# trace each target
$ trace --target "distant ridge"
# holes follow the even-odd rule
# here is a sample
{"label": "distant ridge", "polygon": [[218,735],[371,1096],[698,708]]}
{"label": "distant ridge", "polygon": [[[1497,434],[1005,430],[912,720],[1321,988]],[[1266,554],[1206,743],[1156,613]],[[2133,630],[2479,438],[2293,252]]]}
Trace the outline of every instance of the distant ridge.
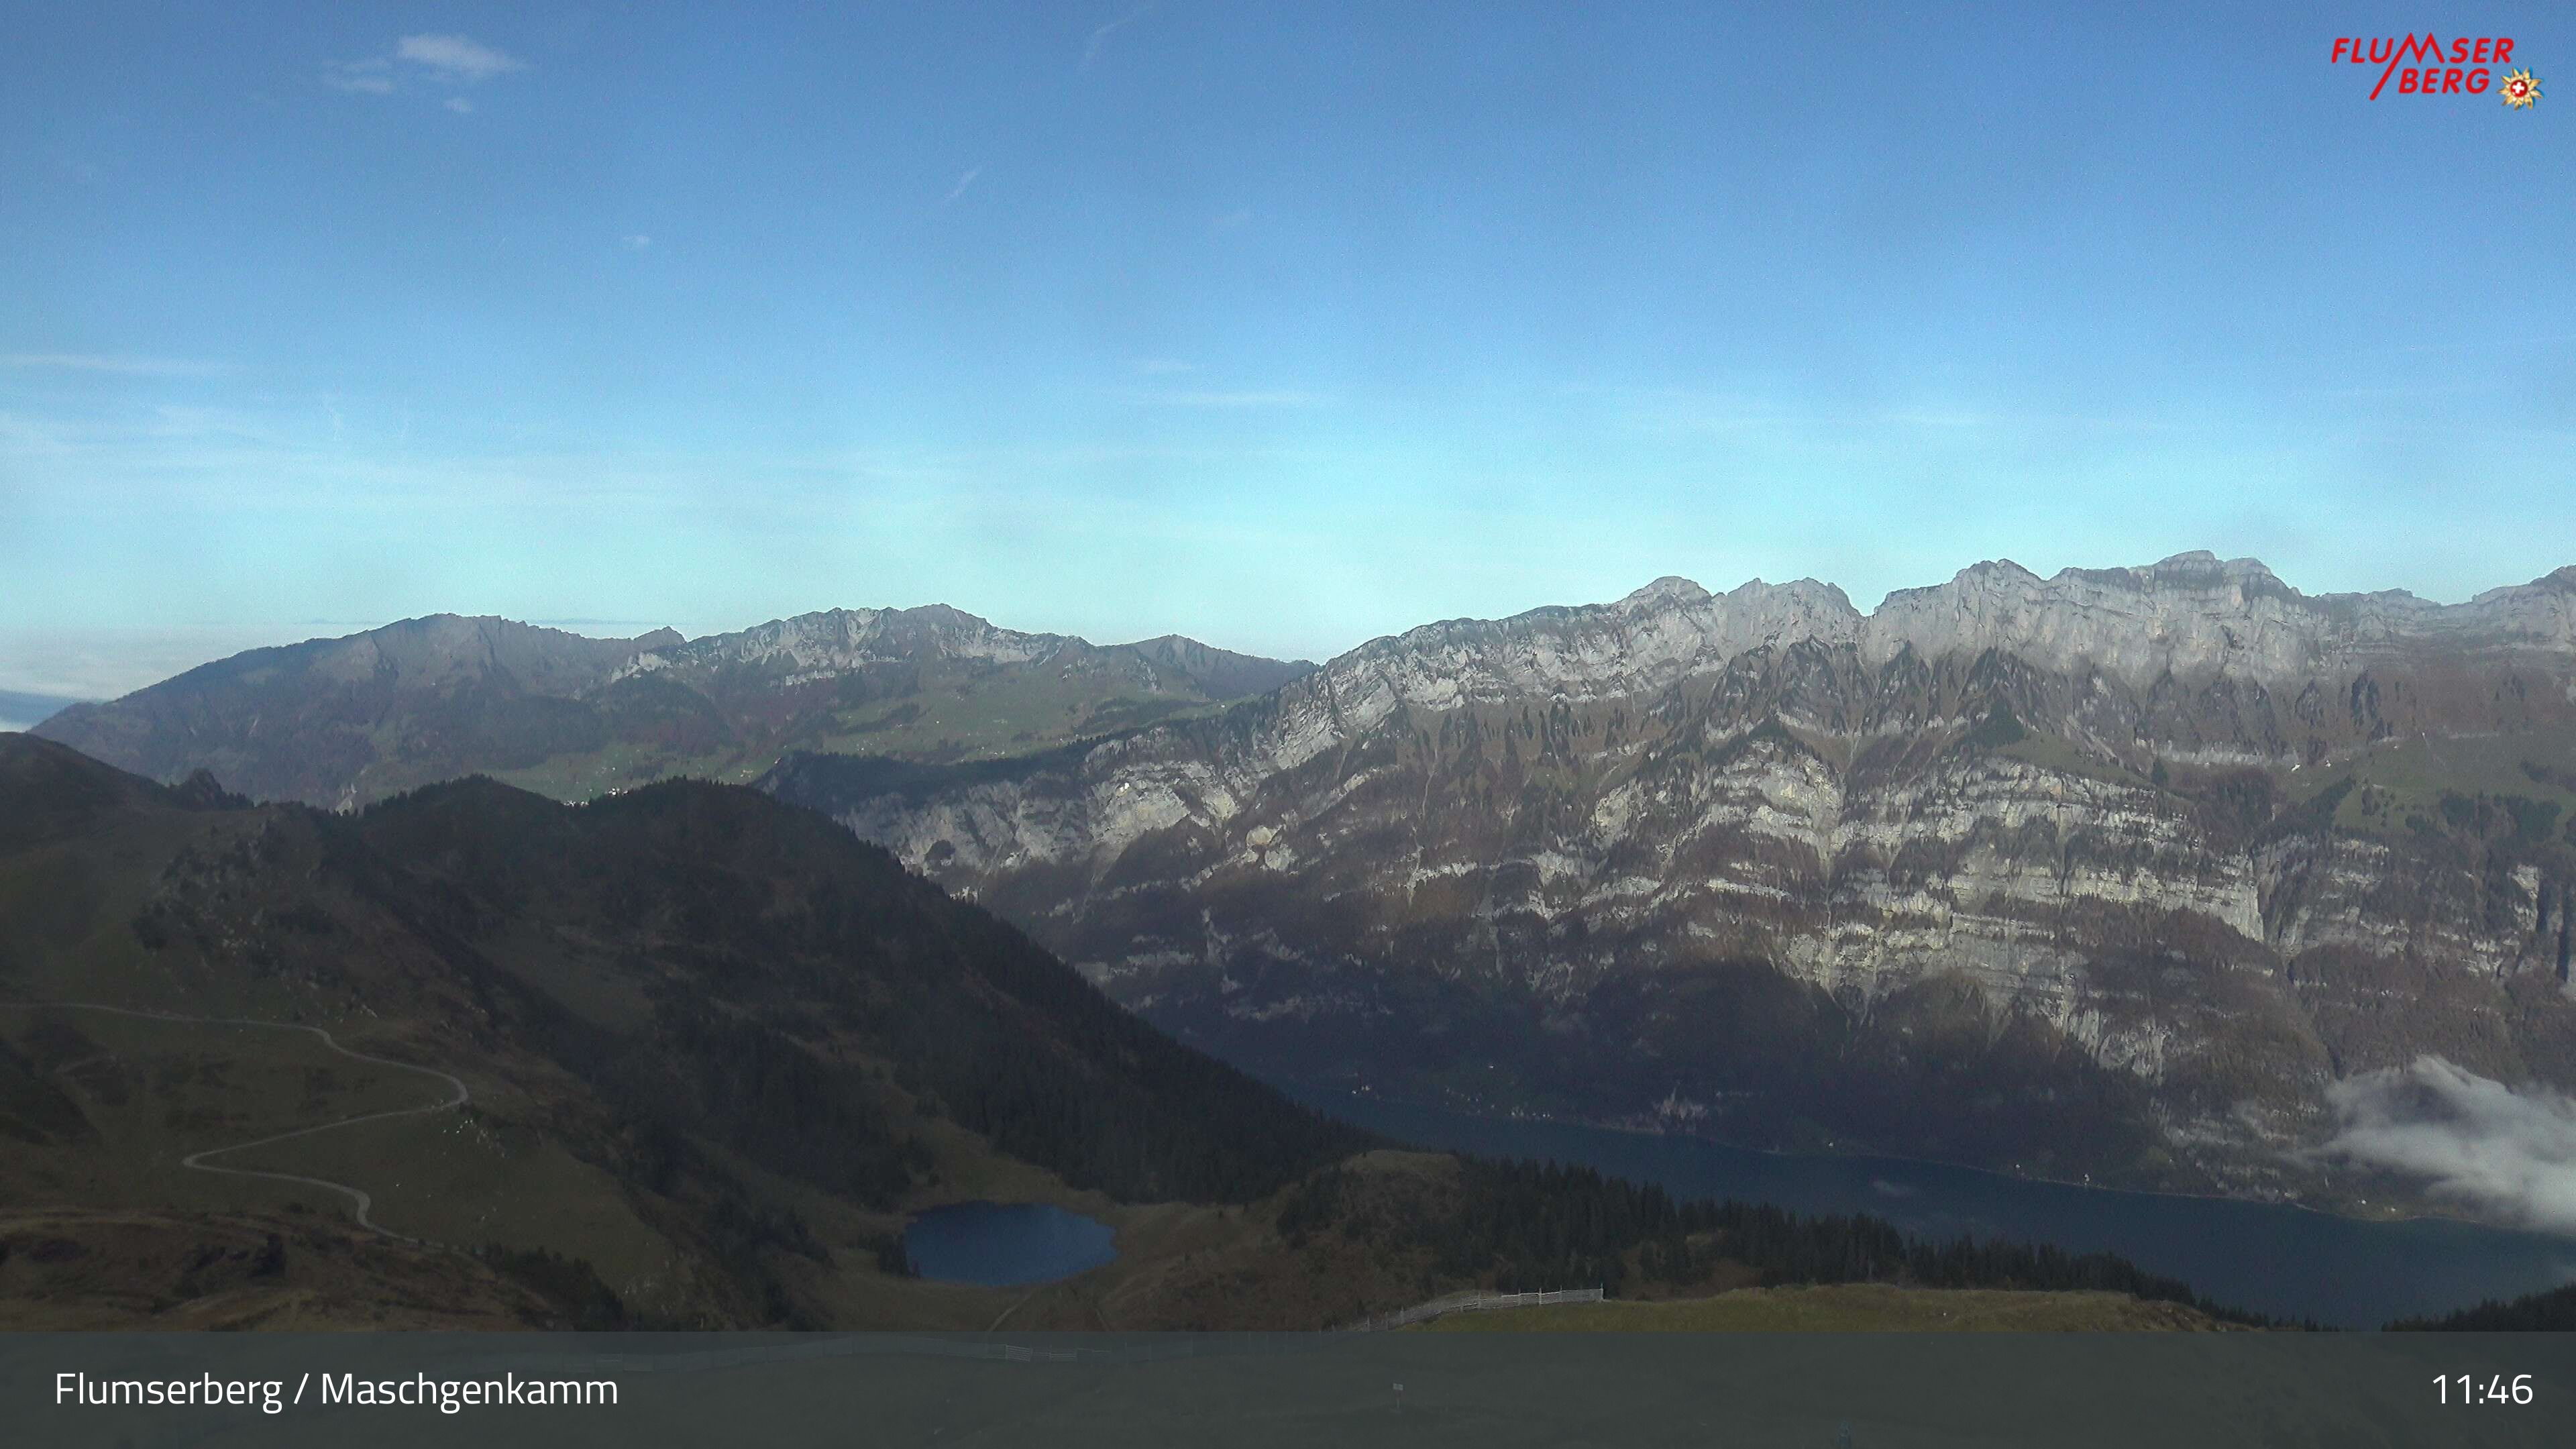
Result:
{"label": "distant ridge", "polygon": [[81,701],[68,697],[20,691],[0,690],[0,730],[28,728]]}
{"label": "distant ridge", "polygon": [[2192,551],[2136,568],[2066,569],[2046,580],[2009,561],[1979,562],[1939,585],[1895,591],[1865,615],[1832,583],[1751,581],[1723,594],[1665,576],[1610,604],[1540,608],[1502,620],[1447,620],[1365,643],[1322,667],[1237,654],[1173,634],[1111,647],[1064,635],[1021,633],[947,606],[826,610],[690,640],[669,629],[606,640],[497,618],[439,615],[219,660],[109,703],[73,706],[44,721],[40,732],[121,767],[169,781],[204,768],[254,797],[347,807],[438,780],[485,772],[562,799],[583,799],[677,774],[748,782],[792,754],[875,755],[931,764],[1025,756],[1076,740],[1108,737],[1280,691],[1319,690],[1364,711],[1375,698],[1419,708],[1536,695],[1576,702],[1663,690],[1761,649],[1848,648],[1865,667],[1995,649],[2045,671],[2096,670],[2138,689],[2163,676],[2290,680],[2366,669],[2373,660],[2576,654],[2576,566],[2446,607],[2398,591],[2305,596],[2257,561]]}
{"label": "distant ridge", "polygon": [[907,609],[833,609],[691,640],[668,628],[610,640],[493,617],[429,615],[338,638],[246,651],[112,701],[46,711],[42,734],[124,769],[166,781],[204,769],[251,796],[346,808],[448,778],[489,773],[563,799],[584,799],[678,774],[748,781],[790,749],[943,761],[1008,756],[1131,728],[1276,687],[1313,667],[1237,654],[1177,636],[1105,648],[1071,636],[1019,633],[943,605]]}

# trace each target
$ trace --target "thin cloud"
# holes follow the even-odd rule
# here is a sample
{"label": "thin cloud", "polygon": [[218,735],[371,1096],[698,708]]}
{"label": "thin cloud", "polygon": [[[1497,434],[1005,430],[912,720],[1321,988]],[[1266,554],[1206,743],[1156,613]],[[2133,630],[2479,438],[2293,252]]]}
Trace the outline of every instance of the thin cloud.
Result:
{"label": "thin cloud", "polygon": [[1089,35],[1080,64],[1086,69],[1093,65],[1100,57],[1110,36],[1116,31],[1140,20],[1151,10],[1151,6],[1138,6],[1118,18],[1096,27]]}
{"label": "thin cloud", "polygon": [[0,412],[0,456],[44,457],[49,458],[69,455],[82,445],[82,440],[69,435],[63,428],[7,412]]}
{"label": "thin cloud", "polygon": [[1863,434],[1879,435],[1894,431],[1945,438],[1995,430],[2026,430],[2152,433],[2171,431],[2175,425],[2140,417],[1925,406],[1843,410],[1822,410],[1784,405],[1767,394],[1673,386],[1632,386],[1579,382],[1560,387],[1565,396],[1595,400],[1611,410],[1616,421],[1634,430],[1665,434],[1766,434],[1782,438],[1833,438],[1844,441]]}
{"label": "thin cloud", "polygon": [[1182,391],[1139,394],[1134,400],[1145,405],[1210,409],[1286,408],[1306,408],[1326,405],[1331,399],[1319,394],[1294,390],[1234,390],[1230,391]]}
{"label": "thin cloud", "polygon": [[1977,429],[1995,425],[2000,420],[1991,414],[1963,411],[1944,411],[1931,409],[1894,410],[1881,415],[1882,420],[1895,426],[1939,430]]}
{"label": "thin cloud", "polygon": [[1212,232],[1223,232],[1241,229],[1250,225],[1254,215],[1250,207],[1236,208],[1211,219],[1210,228]]}
{"label": "thin cloud", "polygon": [[400,38],[395,53],[395,58],[426,67],[439,79],[455,82],[473,83],[526,68],[525,63],[505,53],[461,35],[420,34]]}
{"label": "thin cloud", "polygon": [[1149,375],[1163,375],[1184,374],[1197,371],[1197,364],[1184,360],[1165,358],[1144,358],[1135,362],[1134,367],[1137,372]]}
{"label": "thin cloud", "polygon": [[220,364],[163,358],[83,354],[43,353],[0,354],[0,368],[63,371],[129,376],[195,376],[210,375],[227,370]]}
{"label": "thin cloud", "polygon": [[942,199],[942,206],[955,202],[962,197],[980,175],[982,167],[978,166],[965,171]]}
{"label": "thin cloud", "polygon": [[389,59],[378,57],[351,62],[334,64],[326,68],[323,80],[325,85],[345,92],[371,94],[391,94],[395,88]]}
{"label": "thin cloud", "polygon": [[643,251],[653,246],[653,239],[650,235],[638,233],[623,236],[620,240],[620,244],[630,251]]}
{"label": "thin cloud", "polygon": [[2518,1091],[2433,1056],[2421,1056],[2410,1066],[2359,1075],[2330,1086],[2327,1095],[2341,1128],[2320,1154],[2423,1179],[2432,1193],[2500,1218],[2551,1231],[2576,1234],[2576,1102],[2542,1085]]}
{"label": "thin cloud", "polygon": [[[472,86],[505,74],[528,69],[524,61],[463,35],[420,34],[401,37],[390,54],[327,65],[322,79],[325,85],[342,92],[389,96],[402,88],[406,74],[446,88]],[[468,115],[476,109],[472,101],[460,95],[450,95],[441,102],[447,110]]]}

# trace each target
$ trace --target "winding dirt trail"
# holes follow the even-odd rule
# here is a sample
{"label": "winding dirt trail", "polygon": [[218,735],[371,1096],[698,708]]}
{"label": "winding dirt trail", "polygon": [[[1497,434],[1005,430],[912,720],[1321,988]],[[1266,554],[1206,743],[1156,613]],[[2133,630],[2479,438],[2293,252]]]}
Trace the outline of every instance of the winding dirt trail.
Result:
{"label": "winding dirt trail", "polygon": [[171,1023],[232,1026],[300,1032],[316,1037],[333,1052],[369,1064],[433,1077],[446,1084],[453,1094],[444,1101],[418,1107],[375,1112],[267,1136],[253,1141],[198,1151],[180,1159],[184,1168],[216,1174],[268,1179],[315,1187],[342,1195],[354,1203],[356,1223],[372,1231],[405,1242],[424,1242],[378,1225],[371,1219],[372,1196],[356,1186],[303,1175],[214,1165],[205,1160],[369,1122],[456,1109],[471,1103],[470,1089],[458,1078],[445,1072],[362,1053],[339,1044],[328,1030],[312,1026],[232,1018],[206,1018],[132,1009],[97,1003],[52,1001],[0,1003],[0,1009],[35,1010],[45,1009],[84,1010]]}

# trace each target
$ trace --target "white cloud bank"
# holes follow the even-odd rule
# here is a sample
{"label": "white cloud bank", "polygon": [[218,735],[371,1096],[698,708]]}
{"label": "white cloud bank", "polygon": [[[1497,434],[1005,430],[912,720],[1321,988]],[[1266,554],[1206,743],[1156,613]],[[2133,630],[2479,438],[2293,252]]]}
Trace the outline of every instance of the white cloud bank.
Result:
{"label": "white cloud bank", "polygon": [[2408,1066],[2359,1075],[2329,1087],[2328,1099],[2340,1122],[2340,1132],[2322,1150],[2323,1154],[2424,1179],[2432,1193],[2490,1214],[2549,1231],[2576,1233],[2576,1101],[2542,1085],[2518,1091],[2431,1055]]}
{"label": "white cloud bank", "polygon": [[[343,92],[387,96],[405,88],[401,78],[426,79],[435,86],[458,88],[475,85],[498,76],[527,69],[525,61],[463,35],[420,34],[400,37],[392,53],[326,65],[323,77],[324,85]],[[441,104],[457,114],[472,114],[475,103],[461,95],[448,95]],[[414,69],[398,70],[397,61]]]}

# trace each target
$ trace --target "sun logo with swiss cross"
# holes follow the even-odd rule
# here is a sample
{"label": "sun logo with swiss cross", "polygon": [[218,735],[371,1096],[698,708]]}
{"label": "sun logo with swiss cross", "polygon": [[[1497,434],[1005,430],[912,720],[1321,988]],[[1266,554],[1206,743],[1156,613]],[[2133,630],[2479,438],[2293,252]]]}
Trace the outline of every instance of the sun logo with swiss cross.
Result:
{"label": "sun logo with swiss cross", "polygon": [[2503,104],[2509,108],[2526,108],[2532,106],[2541,94],[2538,79],[2528,70],[2517,70],[2508,74],[2500,86]]}

